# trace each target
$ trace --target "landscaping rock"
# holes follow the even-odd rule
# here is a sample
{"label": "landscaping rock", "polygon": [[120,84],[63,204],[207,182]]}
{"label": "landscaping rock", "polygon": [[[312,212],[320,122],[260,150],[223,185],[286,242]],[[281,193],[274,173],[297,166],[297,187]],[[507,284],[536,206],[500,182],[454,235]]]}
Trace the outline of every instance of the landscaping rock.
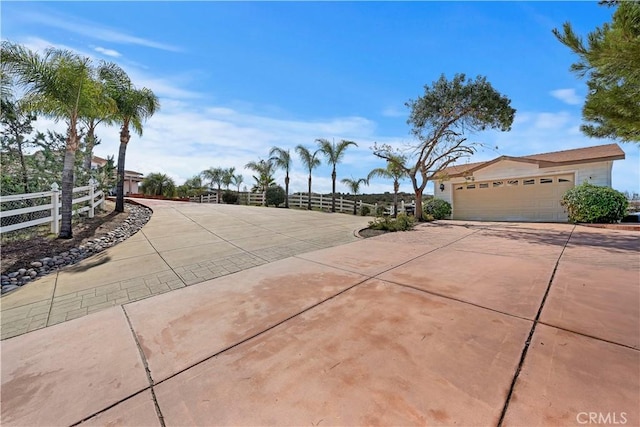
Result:
{"label": "landscaping rock", "polygon": [[52,257],[47,257],[34,261],[30,263],[31,269],[22,268],[16,271],[3,274],[0,279],[1,283],[1,295],[16,289],[22,285],[66,266],[74,264],[90,256],[127,239],[141,229],[149,220],[152,214],[151,210],[143,206],[131,204],[126,204],[129,211],[129,217],[116,229],[111,232],[106,236],[94,239],[77,248],[73,248]]}

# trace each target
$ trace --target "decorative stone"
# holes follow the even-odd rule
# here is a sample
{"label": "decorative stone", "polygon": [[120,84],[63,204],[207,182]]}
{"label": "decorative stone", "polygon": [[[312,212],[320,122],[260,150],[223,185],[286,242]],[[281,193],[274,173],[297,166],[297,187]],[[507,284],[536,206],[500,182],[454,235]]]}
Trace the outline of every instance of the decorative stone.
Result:
{"label": "decorative stone", "polygon": [[73,248],[52,257],[45,257],[30,263],[31,269],[20,269],[17,271],[4,273],[1,278],[2,288],[2,294],[14,289],[36,278],[57,270],[66,266],[74,264],[90,256],[127,239],[138,231],[142,226],[148,222],[152,214],[151,210],[142,206],[137,205],[127,204],[127,208],[129,212],[129,217],[116,229],[101,238],[97,238],[82,245],[78,248]]}
{"label": "decorative stone", "polygon": [[20,287],[16,285],[3,285],[2,288],[2,293],[5,293],[18,288]]}

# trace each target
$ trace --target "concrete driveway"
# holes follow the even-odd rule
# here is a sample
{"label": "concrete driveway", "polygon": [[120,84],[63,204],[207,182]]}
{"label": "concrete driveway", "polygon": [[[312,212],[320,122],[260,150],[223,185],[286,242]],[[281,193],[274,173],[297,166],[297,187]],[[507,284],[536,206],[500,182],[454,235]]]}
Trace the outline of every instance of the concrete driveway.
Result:
{"label": "concrete driveway", "polygon": [[154,210],[153,216],[143,229],[127,240],[74,266],[44,277],[0,299],[2,314],[2,340],[11,337],[97,312],[113,306],[125,304],[302,253],[358,240],[354,233],[368,225],[370,217],[245,206],[141,200]]}
{"label": "concrete driveway", "polygon": [[554,425],[617,424],[639,425],[640,373],[640,263],[638,234],[557,224],[446,223],[421,225],[414,232],[396,233],[304,253],[203,282],[2,341],[2,425],[336,425]]}

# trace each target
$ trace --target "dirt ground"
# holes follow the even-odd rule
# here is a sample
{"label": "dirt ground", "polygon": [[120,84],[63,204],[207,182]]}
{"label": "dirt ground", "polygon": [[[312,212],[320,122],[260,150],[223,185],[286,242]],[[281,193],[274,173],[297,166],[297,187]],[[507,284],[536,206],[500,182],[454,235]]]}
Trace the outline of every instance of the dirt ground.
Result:
{"label": "dirt ground", "polygon": [[0,254],[1,270],[2,274],[24,268],[30,268],[30,263],[45,257],[51,257],[79,246],[88,241],[95,238],[100,238],[116,228],[126,220],[129,215],[125,204],[125,212],[119,214],[114,211],[115,203],[107,200],[105,204],[105,209],[97,212],[93,219],[85,218],[73,225],[73,237],[69,239],[60,239],[53,235],[45,236],[34,236],[25,240],[19,240],[2,243]]}

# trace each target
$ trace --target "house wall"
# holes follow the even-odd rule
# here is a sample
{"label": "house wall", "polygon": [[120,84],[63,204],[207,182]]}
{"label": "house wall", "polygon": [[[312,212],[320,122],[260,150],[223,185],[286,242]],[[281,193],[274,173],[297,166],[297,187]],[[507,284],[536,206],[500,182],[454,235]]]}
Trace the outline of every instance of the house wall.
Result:
{"label": "house wall", "polygon": [[[513,161],[509,160],[504,160],[488,166],[473,173],[473,181],[485,181],[495,179],[503,179],[529,177],[548,175],[554,175],[560,173],[574,173],[575,177],[575,185],[579,185],[585,182],[589,182],[595,185],[611,187],[612,181],[611,176],[613,161],[603,161],[590,163],[567,165],[555,167],[543,168],[539,168],[538,164]],[[456,177],[449,180],[443,181],[445,188],[444,192],[439,189],[440,181],[434,181],[434,197],[447,201],[453,206],[453,188],[455,184],[468,181],[462,177]]]}

